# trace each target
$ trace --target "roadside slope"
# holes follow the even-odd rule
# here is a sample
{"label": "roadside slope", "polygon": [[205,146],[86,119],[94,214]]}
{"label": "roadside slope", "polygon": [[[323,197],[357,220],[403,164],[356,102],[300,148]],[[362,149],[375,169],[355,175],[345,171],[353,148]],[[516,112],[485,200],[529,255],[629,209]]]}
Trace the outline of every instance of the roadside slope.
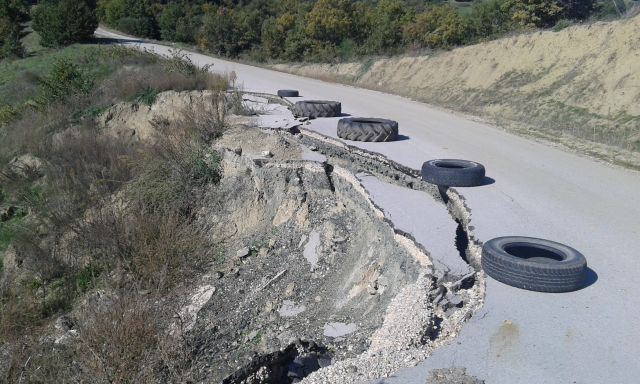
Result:
{"label": "roadside slope", "polygon": [[640,146],[640,41],[632,37],[640,34],[640,16],[625,20],[575,26],[556,32],[548,31],[510,37],[444,52],[415,57],[401,57],[381,59],[362,63],[273,65],[274,69],[306,76],[332,80],[390,92],[482,117],[519,132],[561,142],[570,147],[613,162],[638,167]]}

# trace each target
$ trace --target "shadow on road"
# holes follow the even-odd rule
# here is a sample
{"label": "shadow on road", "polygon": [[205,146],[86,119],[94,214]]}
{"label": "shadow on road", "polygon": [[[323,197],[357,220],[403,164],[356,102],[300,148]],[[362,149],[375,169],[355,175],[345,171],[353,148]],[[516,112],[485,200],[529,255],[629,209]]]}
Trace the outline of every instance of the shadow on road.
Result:
{"label": "shadow on road", "polygon": [[92,43],[99,44],[108,45],[112,44],[133,43],[141,43],[144,41],[137,39],[120,39],[105,37],[95,37],[92,39]]}
{"label": "shadow on road", "polygon": [[592,269],[588,267],[587,268],[584,279],[583,284],[583,286],[579,289],[583,289],[595,284],[598,279],[598,274]]}
{"label": "shadow on road", "polygon": [[493,184],[497,181],[496,180],[490,177],[485,176],[482,182],[479,186],[484,186]]}

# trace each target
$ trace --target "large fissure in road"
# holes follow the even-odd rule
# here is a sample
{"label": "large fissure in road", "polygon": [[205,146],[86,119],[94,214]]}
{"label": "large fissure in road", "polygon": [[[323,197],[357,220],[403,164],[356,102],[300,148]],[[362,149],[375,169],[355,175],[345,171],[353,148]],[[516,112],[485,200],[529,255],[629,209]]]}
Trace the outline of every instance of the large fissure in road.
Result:
{"label": "large fissure in road", "polygon": [[[198,382],[255,383],[304,381],[310,383],[347,383],[387,376],[400,368],[418,363],[441,345],[450,341],[483,302],[484,278],[472,268],[454,273],[442,263],[433,263],[438,258],[409,232],[398,227],[376,203],[358,175],[365,173],[396,188],[420,191],[441,213],[452,229],[442,241],[463,254],[472,266],[479,258],[479,244],[470,230],[470,215],[462,197],[454,189],[448,189],[444,200],[436,187],[421,180],[418,172],[375,153],[356,148],[306,129],[301,121],[293,119],[282,102],[271,104],[265,94],[245,99],[267,115],[234,118],[231,128],[215,143],[223,166],[222,178],[197,214],[197,221],[224,249],[201,280],[192,282],[192,294],[186,293],[180,322],[176,327],[193,342],[192,373]],[[136,132],[147,132],[154,117],[172,118],[163,107],[133,111],[125,105],[112,108],[110,121],[135,122]],[[164,105],[197,99],[202,93],[183,94],[170,92],[157,97]]]}
{"label": "large fissure in road", "polygon": [[[232,334],[238,315],[243,317],[243,332],[255,337],[256,331],[261,334],[258,349],[251,338],[243,344],[221,346],[215,335],[221,333],[220,327],[204,338],[202,352],[205,356],[224,356],[228,372],[234,365],[225,351],[234,350],[236,363],[257,349],[265,350],[227,375],[225,383],[294,382],[304,378],[304,382],[315,383],[327,382],[344,383],[385,376],[402,367],[415,364],[455,336],[463,324],[482,303],[484,284],[482,276],[472,269],[464,275],[453,274],[434,266],[431,255],[411,234],[398,229],[371,197],[355,174],[366,172],[390,184],[424,192],[447,211],[456,228],[447,240],[456,246],[461,257],[473,266],[478,257],[480,244],[469,231],[470,215],[461,196],[453,189],[446,190],[442,197],[436,187],[422,181],[417,172],[380,155],[347,145],[294,124],[283,129],[269,129],[261,131],[268,139],[255,140],[261,148],[247,149],[247,131],[233,140],[231,134],[221,141],[227,178],[236,172],[252,179],[242,191],[231,205],[244,220],[257,214],[263,217],[264,232],[270,224],[278,229],[277,241],[266,254],[268,259],[272,250],[298,248],[311,265],[311,271],[298,268],[300,262],[280,254],[279,261],[287,260],[286,274],[261,297],[250,300],[233,294],[221,305],[213,298],[198,316],[204,318],[216,318],[218,323],[230,324],[224,334]],[[241,286],[252,286],[262,274],[276,275],[282,264],[270,272],[265,272],[279,264],[264,260],[263,265],[252,260],[242,265]],[[301,345],[309,342],[323,347],[327,357],[319,364],[319,353],[306,351]],[[265,304],[271,320],[264,322],[264,310],[252,315],[249,308]],[[209,366],[224,363],[205,357],[201,361]],[[289,155],[295,147],[303,153],[299,159]],[[229,293],[239,281],[228,281],[233,285],[222,290]],[[278,143],[265,151],[266,142]],[[231,304],[237,309],[228,313]],[[289,244],[279,245],[285,238]],[[261,198],[250,197],[257,192]],[[273,292],[284,287],[285,292]]]}

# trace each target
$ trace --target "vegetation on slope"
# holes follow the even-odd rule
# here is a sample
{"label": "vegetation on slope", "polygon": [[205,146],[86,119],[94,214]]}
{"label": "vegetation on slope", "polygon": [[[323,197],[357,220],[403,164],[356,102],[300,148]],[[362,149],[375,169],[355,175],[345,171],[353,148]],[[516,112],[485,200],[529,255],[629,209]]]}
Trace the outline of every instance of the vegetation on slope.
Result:
{"label": "vegetation on slope", "polygon": [[[612,12],[609,3],[595,0],[478,0],[471,2],[387,0],[371,1],[327,0],[308,1],[304,0],[261,0],[239,1],[226,0],[206,1],[98,0],[98,13],[100,20],[107,25],[134,35],[193,44],[215,54],[231,57],[245,57],[252,60],[323,61],[339,58],[346,59],[362,55],[395,54],[427,48],[444,48],[477,42],[513,31],[527,30],[533,28],[563,27],[572,21],[578,21]],[[624,8],[624,1],[616,0],[620,10]]]}
{"label": "vegetation on slope", "polygon": [[[170,126],[159,125],[160,135],[152,142],[143,142],[105,132],[97,117],[116,102],[129,101],[135,104],[153,103],[156,93],[166,90],[207,90],[215,103],[226,88],[226,79],[197,68],[179,56],[169,60],[123,48],[88,45],[74,45],[60,50],[45,50],[29,58],[0,63],[0,92],[13,111],[0,128],[0,352],[0,382],[164,382],[180,376],[183,352],[181,341],[166,339],[154,321],[161,318],[157,304],[174,285],[199,268],[217,247],[194,224],[194,213],[203,191],[219,180],[218,156],[208,146],[224,129],[224,116],[216,119],[199,110]],[[81,338],[70,344],[48,338],[50,322],[80,305],[84,327]],[[60,319],[58,326],[65,330],[70,320]]]}

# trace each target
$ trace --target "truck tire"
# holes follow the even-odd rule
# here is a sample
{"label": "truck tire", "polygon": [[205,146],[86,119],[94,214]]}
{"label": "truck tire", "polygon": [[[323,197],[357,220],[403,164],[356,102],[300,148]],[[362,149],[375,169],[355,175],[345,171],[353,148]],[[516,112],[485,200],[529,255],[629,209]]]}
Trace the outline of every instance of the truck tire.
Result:
{"label": "truck tire", "polygon": [[392,120],[371,118],[346,118],[338,120],[337,133],[338,137],[348,140],[370,142],[384,142],[396,140],[398,135],[398,122]]}
{"label": "truck tire", "polygon": [[280,97],[299,97],[299,91],[297,90],[278,90],[276,94]]}
{"label": "truck tire", "polygon": [[425,162],[422,167],[422,179],[430,183],[442,186],[461,187],[469,187],[482,185],[485,178],[485,170],[484,166],[476,162],[466,160],[452,159],[436,159]]}
{"label": "truck tire", "polygon": [[587,269],[587,263],[585,257],[578,251],[566,245],[543,239],[524,237],[500,237],[487,241],[483,246],[481,264],[486,274],[499,281],[512,286],[532,291],[547,292],[567,292],[577,290],[583,287]]}
{"label": "truck tire", "polygon": [[341,103],[333,101],[309,100],[305,101],[300,101],[295,103],[294,109],[294,113],[298,116],[313,118],[322,117],[337,117],[341,115]]}

